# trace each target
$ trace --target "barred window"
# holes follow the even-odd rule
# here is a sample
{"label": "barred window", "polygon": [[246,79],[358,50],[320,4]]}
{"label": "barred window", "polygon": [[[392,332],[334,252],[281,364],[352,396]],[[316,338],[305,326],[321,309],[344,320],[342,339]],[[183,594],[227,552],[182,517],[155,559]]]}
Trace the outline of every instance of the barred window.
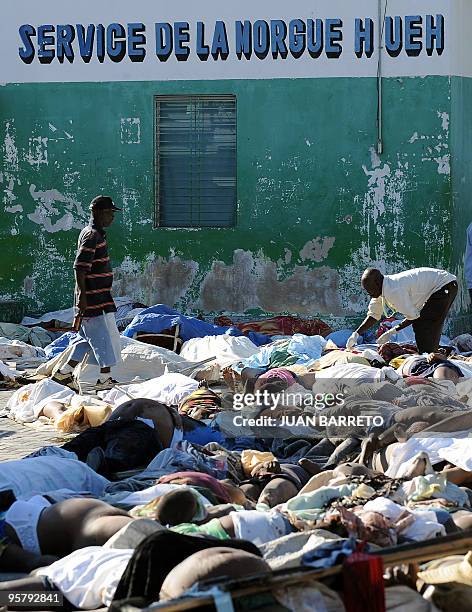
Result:
{"label": "barred window", "polygon": [[232,95],[196,95],[186,96],[176,95],[155,97],[156,222],[156,227],[233,227],[236,222],[237,199],[236,180],[236,98]]}

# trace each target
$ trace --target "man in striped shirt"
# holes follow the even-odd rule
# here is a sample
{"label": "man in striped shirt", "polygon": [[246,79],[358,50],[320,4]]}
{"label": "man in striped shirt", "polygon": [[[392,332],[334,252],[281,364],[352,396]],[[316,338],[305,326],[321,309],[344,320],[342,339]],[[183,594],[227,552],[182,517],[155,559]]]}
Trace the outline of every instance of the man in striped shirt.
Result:
{"label": "man in striped shirt", "polygon": [[110,376],[110,368],[116,364],[119,357],[115,352],[113,345],[119,343],[119,334],[116,327],[115,316],[116,308],[111,293],[113,277],[106,238],[105,228],[111,225],[114,219],[115,211],[119,210],[109,196],[98,196],[90,203],[91,217],[89,225],[83,229],[79,237],[77,253],[74,264],[75,278],[75,305],[82,320],[79,332],[81,339],[74,347],[68,362],[54,376],[55,380],[64,384],[72,381],[72,373],[76,365],[82,361],[87,354],[92,353],[100,368],[100,376],[96,384],[105,388],[114,382]]}

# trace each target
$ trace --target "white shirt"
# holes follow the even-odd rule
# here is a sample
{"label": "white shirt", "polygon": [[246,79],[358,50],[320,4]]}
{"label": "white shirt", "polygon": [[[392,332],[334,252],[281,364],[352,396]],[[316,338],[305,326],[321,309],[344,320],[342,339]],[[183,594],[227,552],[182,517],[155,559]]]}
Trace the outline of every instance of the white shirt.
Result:
{"label": "white shirt", "polygon": [[38,570],[37,575],[42,576],[47,576],[61,593],[76,607],[87,610],[98,608],[104,605],[108,607],[113,599],[118,584],[134,552],[132,549],[111,549],[96,546],[92,546],[76,550],[48,566]]}
{"label": "white shirt", "polygon": [[401,313],[409,320],[414,320],[418,318],[424,305],[431,295],[449,283],[457,280],[455,276],[447,271],[423,267],[405,271],[397,274],[384,276],[382,295],[371,300],[368,309],[368,315],[378,320],[385,314],[385,307]]}

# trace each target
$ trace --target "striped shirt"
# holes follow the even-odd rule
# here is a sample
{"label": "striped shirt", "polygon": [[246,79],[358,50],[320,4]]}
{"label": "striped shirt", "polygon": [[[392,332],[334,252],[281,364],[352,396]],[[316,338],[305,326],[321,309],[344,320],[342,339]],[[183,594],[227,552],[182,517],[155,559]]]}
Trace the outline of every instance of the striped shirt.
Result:
{"label": "striped shirt", "polygon": [[74,270],[86,272],[86,285],[87,307],[83,317],[99,316],[104,313],[116,312],[116,307],[111,294],[111,289],[113,281],[113,274],[109,257],[105,231],[92,223],[83,229],[79,237],[77,253],[74,264]]}

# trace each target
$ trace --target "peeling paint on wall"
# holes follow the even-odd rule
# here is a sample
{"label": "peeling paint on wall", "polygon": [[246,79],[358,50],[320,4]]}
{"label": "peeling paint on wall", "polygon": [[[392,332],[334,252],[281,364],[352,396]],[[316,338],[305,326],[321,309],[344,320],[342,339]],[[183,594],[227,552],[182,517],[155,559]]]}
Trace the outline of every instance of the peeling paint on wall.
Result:
{"label": "peeling paint on wall", "polygon": [[71,197],[63,194],[57,190],[53,189],[42,191],[36,190],[36,184],[31,184],[29,188],[30,194],[33,199],[37,204],[34,212],[27,215],[30,220],[39,225],[47,232],[52,233],[74,229],[80,229],[87,224],[89,215],[84,210],[81,204]]}
{"label": "peeling paint on wall", "polygon": [[14,120],[5,122],[5,135],[2,148],[3,150],[3,167],[5,170],[9,170],[13,172],[17,172],[19,168],[18,150],[15,143],[15,139],[16,131],[14,127]]}
{"label": "peeling paint on wall", "polygon": [[26,160],[30,165],[39,169],[39,166],[49,164],[48,155],[48,138],[46,137],[37,136],[29,139],[29,148]]}
{"label": "peeling paint on wall", "polygon": [[178,257],[169,257],[168,260],[162,257],[156,257],[152,254],[146,257],[144,264],[127,257],[115,271],[114,286],[114,295],[128,295],[146,304],[162,303],[173,306],[183,298],[192,285],[198,270],[198,264],[193,261],[183,260]]}
{"label": "peeling paint on wall", "polygon": [[[437,111],[437,117],[440,119],[442,132],[436,135],[423,135],[419,136],[416,132],[409,141],[411,144],[418,140],[425,141],[431,144],[425,148],[424,152],[421,158],[421,162],[436,162],[438,174],[451,175],[449,145],[449,114],[446,112]],[[433,144],[437,141],[436,145]]]}
{"label": "peeling paint on wall", "polygon": [[300,251],[300,257],[302,261],[308,260],[318,262],[325,260],[328,256],[330,250],[334,245],[335,241],[335,237],[323,237],[317,236],[312,240],[308,241]]}
{"label": "peeling paint on wall", "polygon": [[268,312],[296,312],[306,315],[317,313],[326,313],[339,314],[341,310],[338,288],[338,275],[336,271],[326,267],[311,269],[298,265],[294,267],[292,273],[282,280],[278,278],[277,263],[260,254],[255,255],[251,252],[237,249],[233,255],[233,263],[228,265],[220,261],[215,261],[201,283],[200,298],[193,306],[204,311],[217,311],[244,312],[244,310],[258,307]]}
{"label": "peeling paint on wall", "polygon": [[121,118],[121,144],[141,144],[141,128],[140,119],[136,117],[131,118]]}

